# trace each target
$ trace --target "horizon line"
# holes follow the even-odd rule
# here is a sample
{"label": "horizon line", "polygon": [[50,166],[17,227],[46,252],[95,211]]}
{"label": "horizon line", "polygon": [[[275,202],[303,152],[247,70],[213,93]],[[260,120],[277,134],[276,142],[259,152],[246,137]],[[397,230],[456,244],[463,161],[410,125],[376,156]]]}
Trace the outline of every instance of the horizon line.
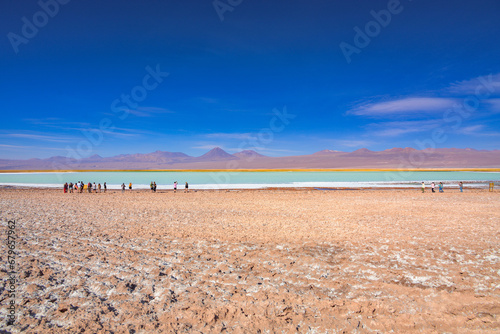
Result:
{"label": "horizon line", "polygon": [[435,167],[437,168],[297,168],[257,169],[174,169],[94,169],[90,169],[52,170],[0,170],[0,173],[60,173],[83,172],[335,172],[395,172],[399,171],[412,172],[451,171],[457,171],[500,172],[500,167],[456,168],[441,168]]}

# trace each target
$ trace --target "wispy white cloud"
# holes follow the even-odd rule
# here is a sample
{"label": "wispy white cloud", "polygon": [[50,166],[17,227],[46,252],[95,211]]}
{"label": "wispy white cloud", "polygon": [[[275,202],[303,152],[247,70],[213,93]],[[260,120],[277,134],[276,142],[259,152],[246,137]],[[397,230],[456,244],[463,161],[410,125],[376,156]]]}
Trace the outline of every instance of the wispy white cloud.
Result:
{"label": "wispy white cloud", "polygon": [[10,133],[6,134],[1,134],[0,136],[9,138],[13,138],[28,139],[40,141],[59,142],[69,142],[73,140],[73,138],[69,137],[68,137],[49,135],[33,134],[23,133]]}
{"label": "wispy white cloud", "polygon": [[484,96],[496,95],[500,94],[500,73],[495,74],[491,74],[474,78],[473,79],[460,81],[453,83],[449,86],[447,90],[451,93],[458,94],[470,95],[474,95],[479,97]]}
{"label": "wispy white cloud", "polygon": [[136,137],[144,135],[148,135],[157,136],[161,134],[154,132],[145,130],[125,128],[113,127],[108,130],[100,129],[90,127],[88,128],[80,128],[74,129],[80,131],[79,133],[83,134],[86,132],[94,133],[97,132],[106,135],[114,137]]}
{"label": "wispy white cloud", "polygon": [[92,136],[114,137],[127,139],[128,138],[134,138],[145,135],[159,135],[156,133],[144,130],[123,128],[116,127],[104,130],[105,129],[98,129],[90,127],[83,127],[71,128],[65,127],[66,130],[75,130],[74,135],[62,135],[50,133],[24,133],[20,132],[10,133],[0,133],[0,137],[17,141],[22,140],[49,142],[60,143],[72,143],[86,137],[86,132]]}
{"label": "wispy white cloud", "polygon": [[120,137],[127,138],[136,137],[140,135],[137,133],[129,133],[114,131],[106,130],[102,130],[103,135],[107,135],[120,138]]}
{"label": "wispy white cloud", "polygon": [[461,134],[470,135],[476,135],[481,133],[482,132],[484,133],[485,126],[483,125],[474,125],[470,126],[464,127],[458,129],[457,132]]}
{"label": "wispy white cloud", "polygon": [[127,112],[132,115],[139,117],[155,117],[162,114],[171,114],[175,112],[165,108],[155,107],[139,107],[135,109],[130,109],[124,110]]}
{"label": "wispy white cloud", "polygon": [[398,116],[413,117],[437,115],[459,104],[463,103],[463,97],[458,99],[457,95],[470,95],[478,97],[481,101],[486,103],[496,111],[500,111],[500,99],[493,97],[500,96],[500,73],[496,74],[491,74],[453,83],[447,88],[440,90],[440,95],[446,97],[408,97],[393,99],[385,101],[372,101],[361,103],[350,110],[346,113],[352,115],[385,118]]}
{"label": "wispy white cloud", "polygon": [[374,142],[370,140],[352,139],[335,139],[330,141],[334,147],[343,147],[347,148],[364,147],[370,146],[374,144]]}
{"label": "wispy white cloud", "polygon": [[486,101],[490,106],[493,111],[496,112],[500,112],[500,98],[496,98],[494,99],[490,99]]}
{"label": "wispy white cloud", "polygon": [[418,115],[418,113],[430,113],[443,112],[455,104],[457,100],[450,98],[417,97],[406,97],[408,98],[397,99],[389,101],[361,104],[347,113],[361,116],[384,117],[398,115],[408,116],[409,115]]}
{"label": "wispy white cloud", "polygon": [[23,120],[27,122],[35,125],[55,128],[62,129],[72,129],[86,127],[90,127],[92,123],[86,122],[78,122],[66,121],[60,118],[48,118],[40,119],[32,118],[28,118]]}
{"label": "wispy white cloud", "polygon": [[500,136],[500,132],[496,132],[489,130],[487,126],[482,124],[478,124],[460,128],[455,131],[458,135],[459,134],[470,136],[491,137],[496,137]]}
{"label": "wispy white cloud", "polygon": [[257,140],[257,138],[255,134],[249,133],[212,133],[208,134],[205,134],[205,137],[210,138],[214,138],[230,140]]}
{"label": "wispy white cloud", "polygon": [[[381,137],[396,137],[414,133],[428,132],[439,127],[443,127],[447,126],[441,120],[437,119],[435,120],[419,120],[413,121],[391,122],[374,123],[370,124],[366,127],[370,136]],[[457,134],[475,136],[498,136],[500,133],[488,131],[486,126],[482,124],[475,124],[454,129],[448,128],[447,132]]]}
{"label": "wispy white cloud", "polygon": [[62,151],[66,151],[66,149],[64,148],[47,147],[35,146],[15,145],[0,144],[0,148],[15,149],[28,149],[33,150],[31,149],[44,150],[49,150]]}
{"label": "wispy white cloud", "polygon": [[381,137],[395,137],[397,136],[428,131],[437,127],[442,124],[442,120],[417,120],[415,121],[397,121],[389,122],[373,123],[366,126],[367,129],[370,133],[370,135]]}

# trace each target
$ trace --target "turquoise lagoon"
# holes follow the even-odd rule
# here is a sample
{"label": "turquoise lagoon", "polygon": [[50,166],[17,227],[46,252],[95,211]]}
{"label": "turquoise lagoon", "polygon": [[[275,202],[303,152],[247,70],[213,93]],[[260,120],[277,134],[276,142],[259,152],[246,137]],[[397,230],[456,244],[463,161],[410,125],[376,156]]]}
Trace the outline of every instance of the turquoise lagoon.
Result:
{"label": "turquoise lagoon", "polygon": [[86,182],[107,183],[109,189],[118,189],[123,182],[127,185],[132,181],[134,189],[148,189],[151,181],[157,182],[158,189],[172,189],[174,180],[178,182],[181,190],[187,181],[191,189],[253,189],[273,187],[290,187],[294,188],[311,187],[343,188],[384,187],[419,187],[423,180],[427,185],[431,182],[442,182],[450,186],[456,187],[459,181],[463,181],[466,187],[487,187],[489,181],[500,182],[500,172],[443,171],[315,171],[307,172],[302,171],[250,172],[213,172],[207,171],[199,172],[155,171],[120,172],[105,171],[107,172],[60,172],[0,173],[0,185],[32,187],[61,187],[65,183],[81,181]]}

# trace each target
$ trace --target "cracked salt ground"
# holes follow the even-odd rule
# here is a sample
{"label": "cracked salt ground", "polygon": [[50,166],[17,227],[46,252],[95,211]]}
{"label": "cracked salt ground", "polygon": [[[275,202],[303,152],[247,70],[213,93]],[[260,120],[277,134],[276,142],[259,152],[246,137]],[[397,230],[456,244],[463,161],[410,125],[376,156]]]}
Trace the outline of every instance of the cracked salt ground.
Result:
{"label": "cracked salt ground", "polygon": [[[416,197],[412,190],[320,193],[301,191],[244,191],[236,193],[212,192],[152,194],[148,192],[124,194],[61,194],[55,191],[23,190],[1,190],[3,213],[8,208],[18,221],[20,272],[18,308],[19,329],[31,332],[145,333],[149,332],[232,333],[276,332],[289,333],[383,332],[454,333],[491,332],[499,329],[500,248],[498,241],[500,220],[499,193],[473,192],[429,198]],[[85,208],[85,218],[66,214],[73,208]],[[0,298],[6,298],[4,288]]]}

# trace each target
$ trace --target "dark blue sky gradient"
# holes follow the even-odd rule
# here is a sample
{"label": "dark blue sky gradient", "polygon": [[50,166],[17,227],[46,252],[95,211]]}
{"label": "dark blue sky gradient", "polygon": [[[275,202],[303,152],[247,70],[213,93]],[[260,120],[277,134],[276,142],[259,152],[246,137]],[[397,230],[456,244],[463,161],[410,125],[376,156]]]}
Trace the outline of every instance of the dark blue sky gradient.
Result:
{"label": "dark blue sky gradient", "polygon": [[[391,15],[391,21],[347,62],[339,45],[344,41],[354,46],[355,26],[364,30],[367,23],[374,20],[370,12],[385,10],[392,1],[282,1],[244,0],[220,19],[211,1],[69,1],[25,44],[19,44],[17,54],[9,39],[9,32],[22,36],[23,16],[33,23],[33,15],[42,10],[36,1],[9,1],[0,2],[0,57],[2,126],[0,130],[0,158],[43,158],[56,155],[65,156],[79,147],[80,157],[95,154],[104,156],[160,150],[199,155],[218,145],[232,154],[242,148],[255,149],[263,154],[274,156],[306,154],[325,149],[350,151],[364,147],[374,150],[408,146],[418,148],[420,143],[430,140],[435,129],[444,131],[447,140],[434,141],[436,147],[470,147],[478,149],[498,149],[500,140],[500,1],[460,1],[400,0],[400,13]],[[142,85],[148,66],[170,74],[121,120],[111,109],[112,101]],[[491,88],[466,115],[455,112],[461,121],[452,122],[444,116],[453,104],[462,105],[482,82],[477,78],[488,78]],[[284,109],[296,117],[264,139],[276,110]],[[115,130],[96,133],[100,121],[108,118]],[[94,143],[85,136],[84,132],[94,134]]]}

